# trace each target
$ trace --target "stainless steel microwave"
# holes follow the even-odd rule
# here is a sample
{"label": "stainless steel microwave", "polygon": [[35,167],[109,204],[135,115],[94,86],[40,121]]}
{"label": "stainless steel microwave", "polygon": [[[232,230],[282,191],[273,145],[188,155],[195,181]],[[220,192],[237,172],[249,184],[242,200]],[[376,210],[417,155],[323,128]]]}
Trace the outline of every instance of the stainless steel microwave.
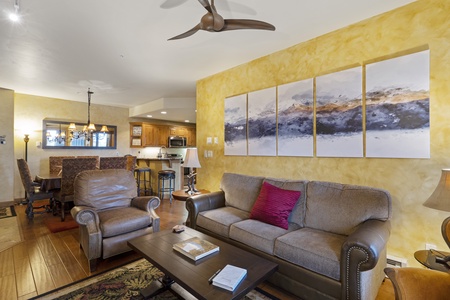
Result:
{"label": "stainless steel microwave", "polygon": [[186,147],[187,145],[187,139],[186,137],[176,136],[170,136],[168,139],[168,147],[171,148],[179,148]]}

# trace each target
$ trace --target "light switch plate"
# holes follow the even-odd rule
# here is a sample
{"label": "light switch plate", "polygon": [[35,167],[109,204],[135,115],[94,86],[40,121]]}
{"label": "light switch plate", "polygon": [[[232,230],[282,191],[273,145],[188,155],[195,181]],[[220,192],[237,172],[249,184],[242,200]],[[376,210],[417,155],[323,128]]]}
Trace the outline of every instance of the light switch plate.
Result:
{"label": "light switch plate", "polygon": [[207,137],[206,143],[208,144],[212,144],[212,137]]}
{"label": "light switch plate", "polygon": [[214,144],[218,144],[218,137],[214,137]]}

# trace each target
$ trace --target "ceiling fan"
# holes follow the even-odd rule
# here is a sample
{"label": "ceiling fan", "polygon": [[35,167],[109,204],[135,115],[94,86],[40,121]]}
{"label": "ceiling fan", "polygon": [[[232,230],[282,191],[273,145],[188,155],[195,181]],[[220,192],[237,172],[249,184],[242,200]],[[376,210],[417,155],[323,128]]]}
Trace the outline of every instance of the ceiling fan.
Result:
{"label": "ceiling fan", "polygon": [[191,29],[186,32],[171,38],[168,40],[175,40],[185,38],[190,36],[194,34],[199,30],[203,30],[211,32],[216,32],[233,30],[244,29],[250,29],[269,30],[274,31],[275,27],[268,23],[262,21],[245,19],[225,19],[220,15],[218,14],[214,4],[214,0],[211,0],[211,4],[208,0],[198,0],[208,12],[202,17],[200,23]]}

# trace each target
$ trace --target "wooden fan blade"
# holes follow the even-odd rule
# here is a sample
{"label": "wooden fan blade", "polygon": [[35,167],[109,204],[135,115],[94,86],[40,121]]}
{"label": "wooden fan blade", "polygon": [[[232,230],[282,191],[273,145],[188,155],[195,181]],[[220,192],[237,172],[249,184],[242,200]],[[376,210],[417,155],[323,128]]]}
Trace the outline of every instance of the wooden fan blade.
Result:
{"label": "wooden fan blade", "polygon": [[175,40],[185,38],[190,36],[194,34],[201,29],[201,25],[199,24],[198,24],[193,28],[191,29],[186,32],[176,36],[169,39],[167,40]]}
{"label": "wooden fan blade", "polygon": [[213,13],[213,10],[208,0],[198,0],[202,6],[206,7],[205,8],[208,12]]}
{"label": "wooden fan blade", "polygon": [[221,31],[233,30],[244,29],[249,29],[268,30],[275,31],[275,27],[271,24],[261,21],[256,20],[238,19],[226,19],[224,20],[225,24],[222,30]]}

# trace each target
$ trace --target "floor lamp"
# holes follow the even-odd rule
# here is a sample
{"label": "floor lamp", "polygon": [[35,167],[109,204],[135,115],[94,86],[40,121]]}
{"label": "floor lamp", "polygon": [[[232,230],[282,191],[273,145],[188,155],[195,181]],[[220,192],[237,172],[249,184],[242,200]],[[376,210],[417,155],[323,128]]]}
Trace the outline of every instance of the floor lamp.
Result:
{"label": "floor lamp", "polygon": [[200,168],[201,166],[199,162],[197,150],[197,148],[188,148],[186,152],[186,155],[183,166],[186,168],[190,168],[190,172],[188,176],[188,190],[186,190],[186,193],[191,194],[191,195],[198,191],[195,187],[195,178],[196,174],[193,169],[196,168]]}
{"label": "floor lamp", "polygon": [[[450,212],[450,169],[442,169],[441,177],[439,182],[433,193],[431,195],[423,204],[424,206],[438,210]],[[450,216],[443,221],[441,228],[441,232],[444,239],[450,248]],[[450,256],[446,256],[441,258],[437,262],[445,263],[450,261]]]}

